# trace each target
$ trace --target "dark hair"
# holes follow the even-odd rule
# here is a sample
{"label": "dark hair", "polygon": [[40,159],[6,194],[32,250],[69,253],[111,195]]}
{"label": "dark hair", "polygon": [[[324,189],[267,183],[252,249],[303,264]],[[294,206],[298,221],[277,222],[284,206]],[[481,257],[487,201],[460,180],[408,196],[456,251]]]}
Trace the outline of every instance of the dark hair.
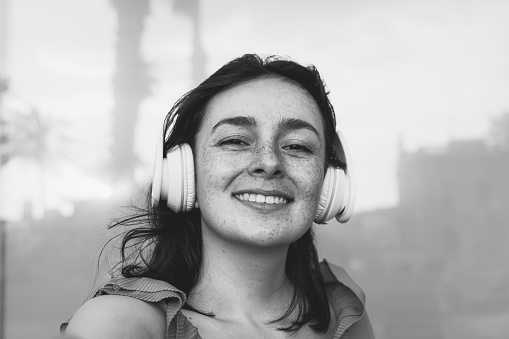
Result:
{"label": "dark hair", "polygon": [[[147,199],[147,208],[138,210],[134,216],[117,221],[109,226],[135,226],[123,234],[121,246],[121,274],[126,277],[147,277],[168,282],[188,295],[198,282],[202,259],[202,237],[200,221],[200,211],[196,209],[186,213],[176,213],[170,210],[163,201],[157,208],[152,208],[150,199]],[[200,128],[208,102],[217,94],[227,89],[250,80],[268,77],[279,77],[296,83],[307,91],[314,98],[321,112],[324,128],[326,147],[326,166],[345,167],[334,151],[333,144],[336,122],[333,108],[328,98],[328,93],[315,66],[305,67],[293,61],[273,56],[263,59],[255,54],[247,54],[226,64],[199,85],[180,98],[174,105],[166,117],[164,127],[165,134],[171,128],[171,132],[164,144],[165,152],[178,144],[187,143],[193,147],[195,138]],[[295,331],[308,322],[315,332],[326,332],[330,322],[330,311],[320,270],[313,232],[311,227],[302,237],[289,246],[286,265],[286,274],[294,286],[294,294],[287,311],[273,323],[289,318],[297,308],[298,316],[291,326],[279,328],[286,331]],[[185,307],[195,310],[190,304]]]}

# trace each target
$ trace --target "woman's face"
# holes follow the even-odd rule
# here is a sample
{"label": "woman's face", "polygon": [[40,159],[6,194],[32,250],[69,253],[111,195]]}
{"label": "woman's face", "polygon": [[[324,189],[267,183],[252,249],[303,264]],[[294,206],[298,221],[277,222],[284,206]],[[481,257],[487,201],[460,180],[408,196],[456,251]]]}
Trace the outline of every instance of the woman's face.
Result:
{"label": "woman's face", "polygon": [[206,107],[205,116],[195,142],[195,162],[197,197],[201,209],[202,227],[224,239],[248,245],[265,246],[288,245],[302,236],[312,224],[317,207],[324,174],[325,150],[324,128],[318,106],[309,93],[295,83],[277,78],[267,78],[254,80],[241,84],[217,94]]}

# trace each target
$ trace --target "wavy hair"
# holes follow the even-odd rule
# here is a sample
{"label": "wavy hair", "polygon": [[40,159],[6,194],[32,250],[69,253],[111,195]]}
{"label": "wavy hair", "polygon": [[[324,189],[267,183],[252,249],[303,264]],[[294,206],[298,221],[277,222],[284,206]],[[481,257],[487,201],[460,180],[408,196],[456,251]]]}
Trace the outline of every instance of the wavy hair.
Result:
{"label": "wavy hair", "polygon": [[[132,215],[111,223],[109,228],[124,226],[128,228],[121,234],[120,261],[117,266],[124,277],[147,277],[168,282],[188,295],[198,282],[202,261],[202,238],[199,208],[185,213],[176,213],[170,210],[163,201],[154,209],[149,198],[145,208],[140,208]],[[227,63],[199,85],[180,98],[173,106],[165,118],[164,129],[165,140],[164,145],[165,152],[181,143],[188,143],[193,148],[209,101],[217,94],[229,88],[251,80],[269,77],[277,77],[294,82],[309,92],[319,107],[325,131],[326,153],[325,168],[332,166],[344,168],[345,164],[334,151],[333,144],[336,123],[334,110],[328,98],[328,93],[317,69],[313,66],[306,67],[290,60],[274,56],[263,58],[254,54],[247,54]],[[279,328],[285,331],[296,331],[307,323],[315,332],[325,332],[328,328],[331,317],[315,246],[313,232],[311,227],[302,237],[289,246],[285,270],[288,278],[294,286],[293,297],[285,313],[270,323],[274,323],[288,319],[297,310],[297,319],[292,321],[291,326]],[[187,304],[183,307],[197,311],[192,305]]]}

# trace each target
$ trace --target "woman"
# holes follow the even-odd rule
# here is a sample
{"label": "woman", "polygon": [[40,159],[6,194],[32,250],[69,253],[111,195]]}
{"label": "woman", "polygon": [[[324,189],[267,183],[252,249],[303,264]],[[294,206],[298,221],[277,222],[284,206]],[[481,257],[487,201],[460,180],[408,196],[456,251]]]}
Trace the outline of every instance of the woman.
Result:
{"label": "woman", "polygon": [[314,67],[304,67],[294,62],[273,57],[264,60],[255,55],[246,55],[228,63],[177,102],[167,117],[156,157],[151,200],[146,211],[116,224],[133,227],[123,237],[121,272],[103,287],[77,311],[67,326],[66,335],[89,338],[373,338],[370,322],[365,311],[363,293],[341,268],[318,261],[312,230],[313,221],[323,223],[335,216],[344,223],[351,215],[354,193],[340,137],[335,130],[335,115],[318,72]]}

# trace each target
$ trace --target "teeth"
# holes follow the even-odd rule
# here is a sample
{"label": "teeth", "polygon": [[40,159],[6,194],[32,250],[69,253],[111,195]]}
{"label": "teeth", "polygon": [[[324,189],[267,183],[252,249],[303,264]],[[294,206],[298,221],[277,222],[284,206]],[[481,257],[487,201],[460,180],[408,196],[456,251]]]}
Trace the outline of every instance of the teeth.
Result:
{"label": "teeth", "polygon": [[247,201],[260,203],[273,204],[286,204],[287,200],[286,199],[282,197],[272,196],[266,196],[259,194],[253,194],[246,193],[242,194],[238,194],[234,196],[241,201]]}

